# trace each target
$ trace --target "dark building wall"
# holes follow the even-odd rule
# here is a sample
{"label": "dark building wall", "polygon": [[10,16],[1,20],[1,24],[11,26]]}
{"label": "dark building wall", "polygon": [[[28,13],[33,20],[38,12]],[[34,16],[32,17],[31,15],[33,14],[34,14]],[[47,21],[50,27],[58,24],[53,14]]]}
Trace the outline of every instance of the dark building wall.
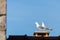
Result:
{"label": "dark building wall", "polygon": [[6,40],[60,40],[60,37],[54,37],[56,36],[50,37],[40,37],[28,36],[8,36],[10,37]]}

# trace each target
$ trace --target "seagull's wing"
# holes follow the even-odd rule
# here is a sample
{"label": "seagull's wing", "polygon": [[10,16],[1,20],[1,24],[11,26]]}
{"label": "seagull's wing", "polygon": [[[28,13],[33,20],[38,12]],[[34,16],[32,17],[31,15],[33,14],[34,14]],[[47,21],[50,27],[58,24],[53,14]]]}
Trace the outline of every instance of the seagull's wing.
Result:
{"label": "seagull's wing", "polygon": [[35,21],[36,27],[39,27],[40,26],[37,21],[36,23]]}
{"label": "seagull's wing", "polygon": [[39,26],[40,29],[44,29],[44,27]]}
{"label": "seagull's wing", "polygon": [[44,22],[42,22],[42,27],[45,27]]}

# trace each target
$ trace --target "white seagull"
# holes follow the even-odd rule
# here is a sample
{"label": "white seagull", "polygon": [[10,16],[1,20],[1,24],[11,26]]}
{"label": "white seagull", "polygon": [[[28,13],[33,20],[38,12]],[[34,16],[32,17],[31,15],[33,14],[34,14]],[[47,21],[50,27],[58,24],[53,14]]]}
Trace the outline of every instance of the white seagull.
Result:
{"label": "white seagull", "polygon": [[52,30],[52,29],[45,26],[43,21],[41,26],[40,24],[39,26],[38,22],[35,22],[36,26],[38,29],[39,30]]}

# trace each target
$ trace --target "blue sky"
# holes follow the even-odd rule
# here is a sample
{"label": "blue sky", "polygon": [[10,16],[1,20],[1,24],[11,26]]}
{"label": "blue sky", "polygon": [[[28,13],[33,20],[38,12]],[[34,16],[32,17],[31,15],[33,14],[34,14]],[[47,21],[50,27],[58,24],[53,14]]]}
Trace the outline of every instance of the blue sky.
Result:
{"label": "blue sky", "polygon": [[40,25],[42,21],[46,24],[44,25],[51,27],[49,28],[53,28],[54,29],[50,32],[50,36],[56,36],[60,35],[60,30],[59,32],[60,28],[60,0],[7,0],[7,36],[12,35],[25,35],[26,34],[31,36],[32,34],[33,36],[33,32],[38,30],[35,25],[36,20],[38,22],[39,22]]}

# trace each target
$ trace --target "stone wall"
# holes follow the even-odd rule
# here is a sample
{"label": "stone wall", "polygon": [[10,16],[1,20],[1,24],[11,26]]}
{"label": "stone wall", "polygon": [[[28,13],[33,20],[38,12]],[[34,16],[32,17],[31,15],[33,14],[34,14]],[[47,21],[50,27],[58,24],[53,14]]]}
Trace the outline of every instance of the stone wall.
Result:
{"label": "stone wall", "polygon": [[6,32],[5,34],[6,28],[6,0],[0,0],[0,40],[6,40]]}

